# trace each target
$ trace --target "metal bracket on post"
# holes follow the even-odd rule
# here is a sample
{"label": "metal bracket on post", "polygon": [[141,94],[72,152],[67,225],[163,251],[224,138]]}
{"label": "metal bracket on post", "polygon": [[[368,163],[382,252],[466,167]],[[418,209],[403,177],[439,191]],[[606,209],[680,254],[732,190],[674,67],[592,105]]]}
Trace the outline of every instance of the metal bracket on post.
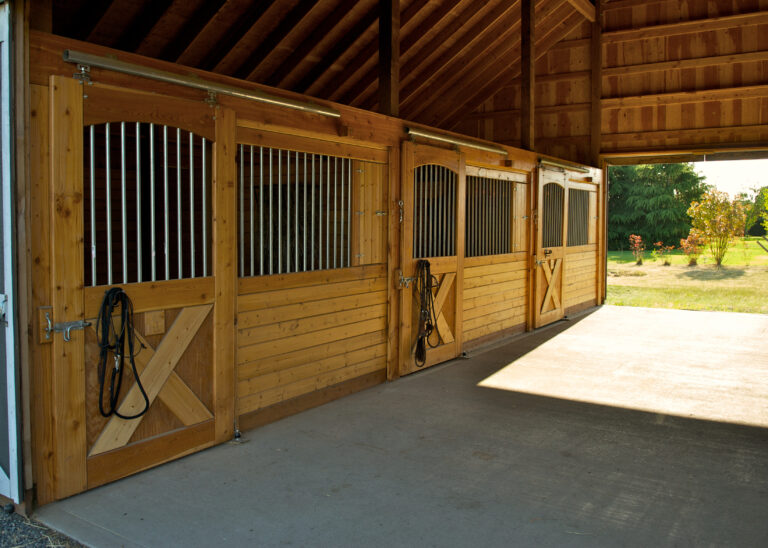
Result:
{"label": "metal bracket on post", "polygon": [[92,85],[92,81],[90,77],[90,65],[78,64],[76,66],[77,72],[73,73],[73,78],[77,80],[82,84]]}
{"label": "metal bracket on post", "polygon": [[399,200],[398,202],[399,210],[399,222],[403,224],[404,218],[404,204],[403,200]]}
{"label": "metal bracket on post", "polygon": [[208,90],[208,94],[206,99],[203,99],[205,103],[212,108],[216,108],[219,104],[217,99],[217,95],[216,91]]}
{"label": "metal bracket on post", "polygon": [[80,320],[69,322],[59,322],[53,323],[48,312],[45,312],[45,318],[47,322],[47,326],[45,329],[46,339],[50,339],[52,333],[56,333],[58,332],[63,333],[64,342],[70,342],[71,338],[71,331],[73,330],[84,329],[92,324],[85,320]]}
{"label": "metal bracket on post", "polygon": [[416,277],[404,277],[402,272],[399,268],[397,271],[398,283],[398,289],[405,289],[409,288],[410,284],[416,281]]}

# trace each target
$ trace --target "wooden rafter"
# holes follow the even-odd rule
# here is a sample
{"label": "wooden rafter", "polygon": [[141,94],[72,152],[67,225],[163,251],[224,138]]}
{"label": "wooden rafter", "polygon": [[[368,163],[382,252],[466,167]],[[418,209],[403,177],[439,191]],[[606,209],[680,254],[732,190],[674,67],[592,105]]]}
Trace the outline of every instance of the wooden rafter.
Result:
{"label": "wooden rafter", "polygon": [[[367,64],[373,66],[378,50],[378,44],[377,40],[370,40],[355,56],[347,65],[344,71],[347,78],[354,80],[358,78],[367,78],[368,73],[361,77],[356,75],[364,70]],[[429,3],[429,0],[415,0],[400,14],[401,22],[401,43],[400,48],[402,57],[405,45],[403,42],[403,31],[416,14]],[[325,85],[315,94],[324,98],[330,98],[333,93],[338,89],[338,84],[332,81]],[[327,74],[323,74],[318,80],[324,78]]]}
{"label": "wooden rafter", "polygon": [[602,125],[602,109],[601,102],[603,85],[602,76],[603,50],[601,39],[602,31],[601,2],[598,0],[595,10],[595,18],[591,26],[591,59],[590,98],[591,102],[590,109],[590,159],[593,166],[599,166],[600,160]]}
{"label": "wooden rafter", "polygon": [[285,38],[317,4],[317,0],[303,0],[296,5],[292,10],[285,15],[282,19],[261,42],[258,47],[251,51],[248,56],[232,74],[234,77],[242,79],[252,79],[254,72],[258,67],[277,47]]}
{"label": "wooden rafter", "polygon": [[[495,6],[489,5],[492,9],[487,12],[483,10],[470,10],[466,18],[462,16],[456,18],[451,23],[449,28],[435,36],[422,50],[426,54],[412,56],[408,63],[404,63],[401,95],[403,99],[411,96],[430,86],[434,81],[442,68],[464,57],[468,49],[494,35],[503,31],[503,25],[509,23],[509,12],[518,1],[514,1],[511,5],[506,2],[501,2]],[[459,33],[462,29],[466,29],[458,40],[449,47],[441,48],[441,44],[445,42],[444,36]],[[360,104],[364,108],[372,108],[372,103],[370,99]]]}
{"label": "wooden rafter", "polygon": [[768,24],[768,11],[756,11],[758,12],[719,17],[678,22],[617,31],[604,32],[602,41],[604,45],[622,42],[641,40],[718,30],[754,25]]}
{"label": "wooden rafter", "polygon": [[634,65],[627,65],[618,67],[604,68],[602,72],[604,77],[612,77],[632,75],[655,72],[665,72],[665,71],[728,65],[739,63],[758,62],[763,62],[768,61],[768,51],[759,51],[746,53],[715,56],[659,62]]}
{"label": "wooden rafter", "polygon": [[130,23],[125,26],[123,32],[115,41],[112,47],[125,51],[135,51],[149,34],[173,2],[173,0],[153,0],[148,2],[139,10]]}
{"label": "wooden rafter", "polygon": [[[69,24],[69,35],[76,39],[83,40],[87,39],[110,8],[113,2],[106,0],[88,0],[82,4],[82,6],[78,11],[78,17],[73,17]],[[56,22],[54,17],[54,29],[56,29]]]}
{"label": "wooden rafter", "polygon": [[227,0],[204,0],[199,7],[190,18],[186,20],[184,24],[176,34],[170,38],[165,46],[159,54],[158,58],[168,61],[175,62],[203,30],[224,4]]}
{"label": "wooden rafter", "polygon": [[210,71],[215,68],[272,5],[275,0],[264,0],[257,2],[253,2],[246,11],[237,19],[237,23],[232,27],[217,41],[216,45],[209,50],[207,54],[197,65],[201,69]]}
{"label": "wooden rafter", "polygon": [[602,109],[631,108],[636,108],[662,105],[716,101],[738,100],[748,98],[768,98],[768,85],[756,85],[730,88],[725,88],[684,92],[677,92],[623,97],[607,98],[602,100]]}
{"label": "wooden rafter", "polygon": [[307,36],[303,39],[301,43],[280,65],[273,73],[261,80],[268,85],[279,87],[306,58],[322,39],[340,25],[343,20],[352,10],[358,2],[355,0],[342,0],[328,15],[323,18]]}
{"label": "wooden rafter", "polygon": [[[587,20],[591,22],[595,22],[596,18],[596,9],[594,4],[589,0],[567,0],[573,7],[577,11],[584,16]],[[598,2],[601,0],[597,0]]]}
{"label": "wooden rafter", "polygon": [[[448,126],[452,127],[468,114],[473,111],[489,96],[496,90],[501,89],[510,83],[519,76],[519,70],[500,72],[494,66],[492,70],[487,70],[473,81],[474,88],[470,87],[457,90],[456,94],[465,93],[465,101],[448,103],[450,107],[430,120],[439,127]],[[536,54],[537,60],[545,55],[551,46],[583,21],[582,15],[573,12],[569,17],[559,20],[558,24],[549,25],[544,23],[542,27],[546,32],[539,33],[536,46]],[[515,58],[520,59],[514,53],[516,46],[508,54],[511,66],[515,66]],[[542,21],[538,19],[538,25],[542,25]]]}
{"label": "wooden rafter", "polygon": [[[458,6],[461,0],[449,0],[439,8],[436,9],[413,29],[405,34],[401,35],[401,59],[405,59],[407,55],[414,48],[420,48],[420,45],[427,36],[430,30],[441,25],[443,20]],[[356,105],[355,101],[361,97],[369,87],[376,82],[377,74],[377,68],[374,66],[351,88],[341,97],[330,96],[334,99],[346,104]],[[401,25],[405,24],[401,19]],[[401,106],[403,101],[401,97]]]}
{"label": "wooden rafter", "polygon": [[323,57],[293,88],[293,91],[304,92],[328,70],[358,40],[369,27],[376,23],[378,16],[378,6],[374,5],[366,12],[350,30],[342,40],[337,41],[331,49]]}

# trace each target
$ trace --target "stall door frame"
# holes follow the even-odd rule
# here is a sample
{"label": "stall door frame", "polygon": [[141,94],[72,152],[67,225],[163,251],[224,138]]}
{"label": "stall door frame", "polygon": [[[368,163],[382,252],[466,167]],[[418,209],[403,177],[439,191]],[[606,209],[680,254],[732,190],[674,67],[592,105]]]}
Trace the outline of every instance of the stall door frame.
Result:
{"label": "stall door frame", "polygon": [[[231,110],[222,108],[204,114],[211,122],[210,136],[213,140],[211,158],[211,268],[209,277],[167,282],[132,283],[125,285],[126,292],[134,298],[135,312],[172,308],[181,309],[175,321],[165,332],[165,337],[154,350],[142,349],[144,366],[137,360],[144,382],[152,401],[166,392],[180,404],[176,408],[195,420],[186,420],[172,411],[186,425],[133,444],[123,442],[127,421],[113,425],[111,421],[102,432],[121,433],[105,441],[98,453],[87,442],[85,330],[74,322],[93,321],[92,312],[107,286],[85,288],[83,236],[84,232],[84,85],[70,78],[52,76],[49,81],[50,99],[52,305],[45,320],[39,318],[40,341],[49,339],[52,346],[51,383],[49,390],[52,412],[50,416],[52,468],[45,480],[52,483],[45,488],[54,499],[60,499],[232,438],[234,427],[234,298],[236,287],[235,233],[234,154],[235,115]],[[183,408],[191,389],[178,380],[173,370],[181,353],[206,318],[212,322],[211,407]],[[94,85],[87,88],[90,100],[99,97],[117,101],[134,114],[144,112],[138,120],[178,126],[179,106],[176,99],[161,96],[143,97],[141,93]],[[75,324],[70,333],[52,332],[45,336],[45,321]],[[138,391],[130,389],[120,408],[125,413],[133,410],[123,408]],[[175,114],[162,111],[162,105],[176,104]],[[148,100],[157,110],[141,111]],[[144,401],[136,401],[139,410]],[[204,408],[208,413],[201,419]]]}
{"label": "stall door frame", "polygon": [[[465,158],[463,153],[405,141],[402,146],[401,207],[402,222],[401,231],[401,256],[399,277],[396,281],[401,292],[400,309],[400,349],[399,374],[404,375],[450,360],[460,355],[462,351],[463,275],[465,224]],[[417,260],[414,256],[414,206],[415,168],[424,165],[436,165],[456,172],[455,207],[455,256],[429,258],[432,274],[437,276],[440,286],[437,291],[436,300],[446,302],[453,298],[453,311],[454,323],[451,327],[453,341],[441,344],[435,348],[427,348],[427,362],[421,367],[416,366],[414,358],[414,344],[417,326],[413,320],[415,301],[415,281]],[[450,284],[450,296],[440,295],[443,284]],[[436,310],[440,324],[440,312]]]}
{"label": "stall door frame", "polygon": [[[564,282],[567,236],[568,203],[567,186],[567,174],[564,170],[556,168],[552,169],[539,166],[538,171],[538,184],[536,208],[536,235],[534,265],[534,327],[538,328],[547,325],[564,317]],[[561,246],[544,246],[543,238],[544,230],[544,187],[549,184],[555,184],[561,187],[563,199],[561,225]]]}
{"label": "stall door frame", "polygon": [[22,498],[21,479],[19,394],[17,368],[17,342],[15,264],[14,198],[12,173],[11,120],[10,86],[11,82],[10,59],[10,13],[9,2],[0,4],[0,152],[1,204],[2,226],[0,230],[3,246],[0,279],[0,321],[4,324],[0,352],[3,381],[0,385],[2,392],[0,410],[5,428],[0,428],[0,450],[3,454],[0,460],[0,494],[19,504]]}

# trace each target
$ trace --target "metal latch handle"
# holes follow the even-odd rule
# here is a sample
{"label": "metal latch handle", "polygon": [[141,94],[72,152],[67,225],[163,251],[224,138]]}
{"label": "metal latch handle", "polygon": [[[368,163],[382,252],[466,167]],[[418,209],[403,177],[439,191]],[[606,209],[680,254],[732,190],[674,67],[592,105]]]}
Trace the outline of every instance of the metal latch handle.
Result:
{"label": "metal latch handle", "polygon": [[50,339],[52,333],[58,332],[63,333],[63,338],[65,342],[71,342],[71,331],[74,329],[84,329],[92,324],[85,320],[81,320],[69,322],[59,322],[53,323],[48,312],[45,312],[45,318],[47,322],[47,326],[45,329],[46,339]]}

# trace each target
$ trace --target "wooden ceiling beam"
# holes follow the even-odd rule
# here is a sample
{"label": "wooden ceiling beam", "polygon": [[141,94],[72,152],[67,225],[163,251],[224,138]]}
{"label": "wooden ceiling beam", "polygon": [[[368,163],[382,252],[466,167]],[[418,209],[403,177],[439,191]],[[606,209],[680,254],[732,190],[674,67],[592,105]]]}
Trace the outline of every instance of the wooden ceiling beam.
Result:
{"label": "wooden ceiling beam", "polygon": [[284,17],[248,56],[232,74],[236,78],[249,80],[253,77],[253,73],[258,67],[276,48],[280,43],[301,21],[317,4],[317,0],[302,0]]}
{"label": "wooden ceiling beam", "polygon": [[380,11],[379,22],[379,112],[389,116],[399,116],[400,63],[400,53],[399,49],[400,33],[400,0],[379,0]]}
{"label": "wooden ceiling beam", "polygon": [[[677,147],[684,146],[684,141],[700,141],[704,139],[714,139],[718,147],[722,146],[722,142],[725,138],[724,134],[730,133],[735,136],[747,136],[753,141],[761,140],[761,136],[768,136],[768,125],[764,124],[757,125],[727,126],[700,128],[691,128],[671,130],[663,130],[621,133],[603,134],[603,141],[613,144],[616,148],[621,147],[620,143],[625,143],[625,145],[634,149],[642,148],[642,143],[673,140]],[[704,145],[706,143],[698,143]]]}
{"label": "wooden ceiling beam", "polygon": [[692,69],[713,66],[720,66],[751,62],[763,62],[768,61],[768,51],[760,51],[740,54],[735,54],[678,60],[607,68],[603,68],[603,77],[617,77],[664,71],[675,70]]}
{"label": "wooden ceiling beam", "polygon": [[[323,56],[322,60],[318,63],[293,87],[293,91],[304,92],[340,58],[364,33],[371,26],[377,21],[379,12],[378,5],[374,5],[349,31],[342,40],[337,41],[333,48]],[[326,97],[324,94],[320,97]]]}
{"label": "wooden ceiling beam", "polygon": [[192,16],[186,20],[184,24],[178,32],[172,37],[168,41],[158,56],[161,60],[176,62],[184,52],[192,43],[219,11],[226,2],[226,0],[204,0]]}
{"label": "wooden ceiling beam", "polygon": [[247,10],[238,19],[236,24],[228,30],[216,44],[210,50],[203,60],[197,64],[197,67],[203,70],[212,71],[247,33],[253,26],[273,4],[276,0],[261,0],[257,2],[252,2]]}
{"label": "wooden ceiling beam", "polygon": [[[349,62],[345,68],[345,75],[349,78],[353,78],[355,74],[361,71],[365,65],[371,61],[373,57],[377,55],[378,49],[378,41],[372,40],[363,47],[353,59]],[[423,7],[429,3],[429,0],[414,0],[405,10],[401,12],[401,54],[404,49],[402,41],[403,30],[413,18]],[[323,87],[317,94],[320,98],[330,98],[332,93],[338,88],[338,84],[332,81]],[[325,76],[324,73],[321,77]]]}
{"label": "wooden ceiling beam", "polygon": [[[503,25],[509,22],[504,17],[519,1],[515,1],[510,4],[506,2],[498,3],[489,13],[479,10],[473,10],[478,20],[474,19],[472,15],[466,19],[460,16],[454,21],[458,24],[456,29],[447,29],[434,38],[429,44],[422,48],[427,54],[412,57],[410,61],[404,65],[401,95],[402,101],[429,86],[439,74],[440,70],[458,59],[463,57],[466,50],[485,40],[489,36],[495,36],[503,31]],[[428,53],[434,51],[437,55],[440,51],[440,44],[445,41],[443,36],[453,34],[473,22],[476,23],[463,33],[463,36],[436,58],[431,57]],[[370,102],[362,102],[362,108],[371,108]],[[432,62],[425,66],[423,65],[432,59]]]}
{"label": "wooden ceiling beam", "polygon": [[[573,8],[584,16],[587,20],[591,22],[595,22],[596,18],[596,8],[594,4],[589,0],[566,0],[571,4]],[[596,0],[598,3],[602,0]]]}
{"label": "wooden ceiling beam", "polygon": [[603,86],[602,72],[603,56],[603,49],[601,39],[602,32],[601,1],[597,0],[595,8],[595,18],[591,26],[590,68],[591,72],[590,85],[590,159],[593,166],[600,167],[600,162],[602,123],[602,109],[601,102]]}
{"label": "wooden ceiling beam", "polygon": [[132,20],[125,25],[122,33],[110,47],[124,51],[135,52],[170,7],[174,0],[151,0],[144,4],[144,5],[132,19]]}
{"label": "wooden ceiling beam", "polygon": [[759,11],[755,12],[719,17],[692,20],[625,30],[603,32],[603,45],[623,42],[649,39],[695,33],[702,33],[707,31],[727,29],[753,25],[768,24],[768,11]]}
{"label": "wooden ceiling beam", "polygon": [[692,103],[714,101],[740,100],[750,98],[768,98],[768,85],[754,85],[737,87],[657,94],[608,98],[602,100],[602,109],[619,109],[649,107],[674,104]]}
{"label": "wooden ceiling beam", "polygon": [[520,55],[521,77],[521,93],[520,97],[521,107],[520,122],[521,136],[520,140],[523,149],[535,151],[535,69],[534,65],[535,59],[535,13],[533,0],[521,0],[521,51]]}
{"label": "wooden ceiling beam", "polygon": [[315,27],[302,41],[298,48],[294,49],[290,56],[281,62],[279,67],[270,75],[262,80],[267,85],[278,87],[284,82],[297,67],[310,53],[325,36],[332,32],[332,30],[340,25],[344,19],[352,10],[358,2],[355,0],[343,0],[325,17]]}
{"label": "wooden ceiling beam", "polygon": [[[415,28],[401,36],[401,56],[404,56],[413,48],[422,41],[431,29],[440,24],[460,2],[460,0],[448,0],[442,7],[442,9],[436,9],[429,15]],[[374,67],[359,80],[357,84],[348,90],[338,101],[344,104],[354,104],[356,99],[362,96],[368,88],[376,82],[377,76],[377,69]],[[400,25],[405,25],[402,21]]]}
{"label": "wooden ceiling beam", "polygon": [[67,35],[79,40],[87,40],[114,2],[111,0],[89,0],[83,4],[77,15],[71,22],[70,32]]}
{"label": "wooden ceiling beam", "polygon": [[673,1],[677,2],[680,0],[614,0],[610,1],[603,1],[602,6],[602,11],[612,10],[626,8],[631,8],[643,6],[643,7],[656,4],[669,3]]}
{"label": "wooden ceiling beam", "polygon": [[[431,125],[437,125],[440,109],[448,110],[460,107],[470,96],[474,96],[477,90],[485,88],[488,80],[496,80],[498,76],[513,71],[515,79],[519,76],[520,46],[520,18],[513,20],[501,35],[494,37],[485,44],[485,49],[472,51],[468,58],[473,59],[488,59],[497,60],[496,64],[478,63],[462,67],[446,67],[437,85],[418,95],[410,98],[413,109],[409,113],[410,117]],[[555,22],[559,22],[567,14],[580,18],[581,16],[574,13],[565,0],[556,0],[547,4],[540,4],[536,14],[538,27],[546,30],[539,36],[539,40],[561,29]],[[426,92],[440,99],[428,102]],[[403,108],[405,111],[407,101],[403,101]],[[538,43],[535,51],[539,51]]]}
{"label": "wooden ceiling beam", "polygon": [[[449,103],[450,109],[443,112],[441,117],[432,118],[432,124],[438,127],[448,124],[452,127],[473,111],[496,90],[501,89],[519,76],[520,71],[515,69],[503,71],[497,66],[491,66],[472,82],[471,87],[458,90],[453,97],[463,97],[463,101],[456,100],[453,104]],[[547,30],[539,35],[536,45],[536,58],[538,59],[547,54],[551,46],[573,29],[584,22],[582,16],[576,12],[556,24],[539,20],[538,25]],[[506,67],[513,67],[519,57],[513,48],[507,58]],[[558,21],[557,17],[553,20]]]}

